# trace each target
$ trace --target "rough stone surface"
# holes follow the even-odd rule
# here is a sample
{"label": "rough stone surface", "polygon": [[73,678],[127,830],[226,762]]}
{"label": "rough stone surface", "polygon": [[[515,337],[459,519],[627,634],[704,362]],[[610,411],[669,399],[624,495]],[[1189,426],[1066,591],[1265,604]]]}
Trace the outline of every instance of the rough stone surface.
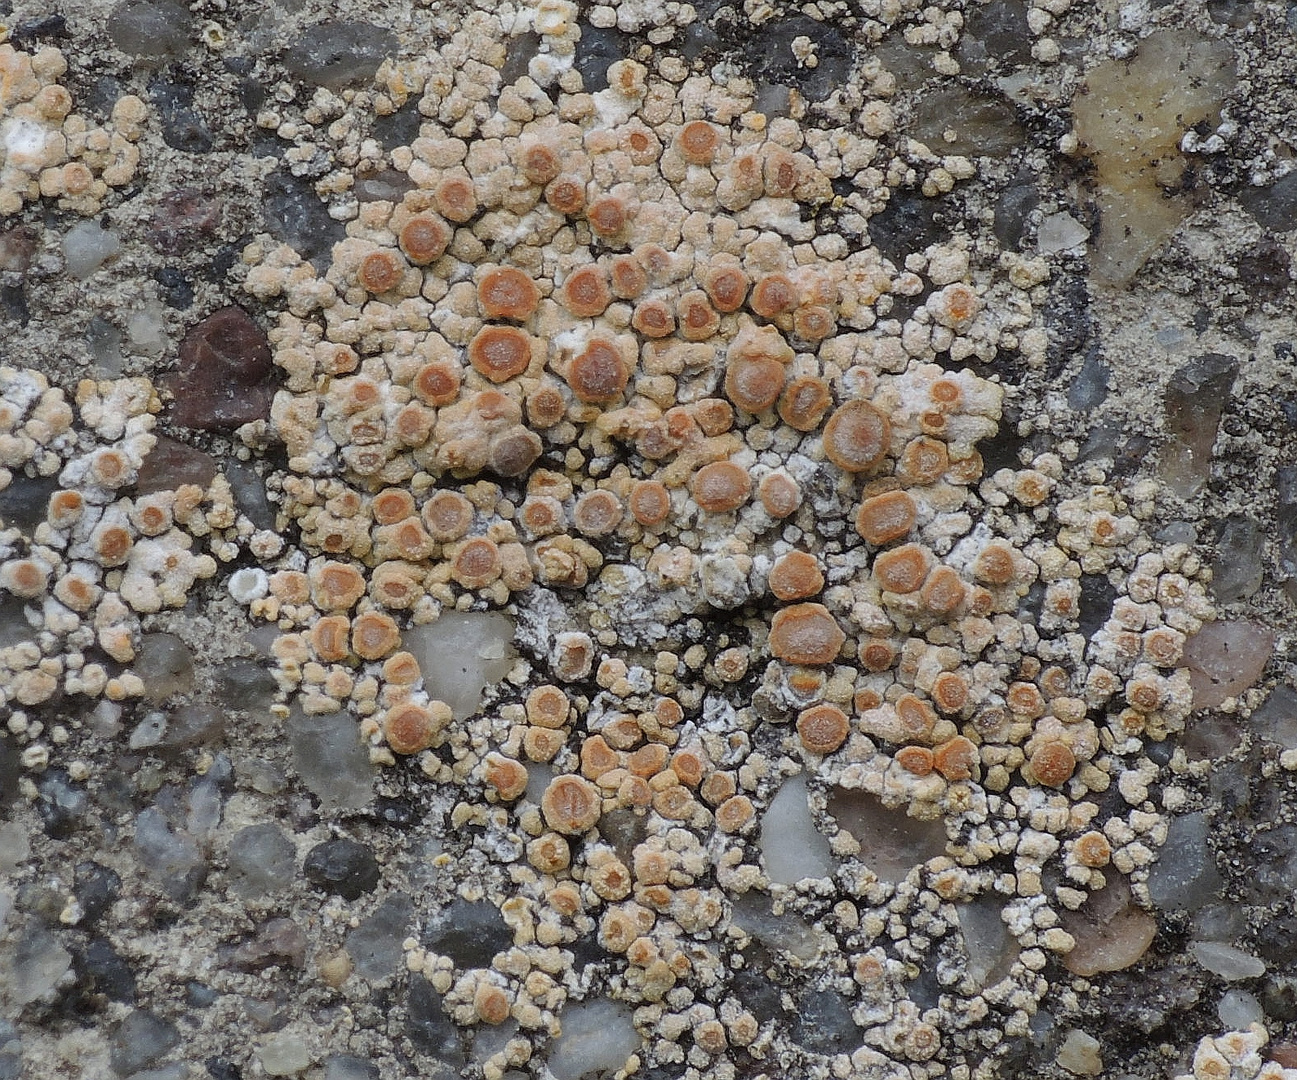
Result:
{"label": "rough stone surface", "polygon": [[[115,1027],[136,1009],[164,1019],[183,1041],[129,1075],[139,1080],[254,1077],[540,1080],[587,1066],[639,1080],[1080,1076],[1262,1080],[1294,1064],[1297,838],[1288,646],[1297,630],[1297,494],[1293,434],[1293,19],[1283,5],[1224,0],[1092,6],[1059,0],[808,5],[349,0],[349,4],[0,3],[0,967],[0,1077],[112,1076]],[[890,435],[862,474],[841,472],[853,449],[804,412],[856,400],[887,415]],[[778,592],[831,615],[841,648],[801,650],[769,633],[782,609],[770,579],[802,561],[816,572]],[[348,900],[303,871],[308,851],[345,838],[369,850],[372,889]],[[468,357],[486,323],[528,340],[521,373],[487,386]],[[552,835],[540,803],[557,780],[580,774],[582,791],[584,833]],[[698,505],[696,474],[717,465],[746,500],[717,513]],[[249,352],[203,321],[234,309],[265,331]],[[500,272],[531,279],[535,311],[497,312]],[[582,366],[599,354],[620,397],[590,402]],[[904,534],[877,543],[877,507],[909,501]],[[811,710],[846,720],[832,753],[821,747]],[[585,1008],[607,1021],[579,1040]],[[780,864],[810,854],[814,877]]]}

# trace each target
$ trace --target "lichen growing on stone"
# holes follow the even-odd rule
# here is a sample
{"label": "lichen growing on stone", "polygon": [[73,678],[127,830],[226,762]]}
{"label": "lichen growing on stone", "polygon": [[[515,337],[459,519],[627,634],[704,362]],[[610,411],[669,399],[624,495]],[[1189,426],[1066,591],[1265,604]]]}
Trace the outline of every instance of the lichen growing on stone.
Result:
{"label": "lichen growing on stone", "polygon": [[[1020,15],[1038,73],[1058,62],[1066,4],[972,12],[865,5],[856,59],[832,25],[752,10],[773,46],[757,63],[691,63],[693,8],[541,2],[511,11],[420,13],[411,30],[271,13],[238,29],[284,41],[282,82],[241,87],[257,127],[278,138],[274,189],[182,323],[173,369],[59,384],[19,365],[0,368],[0,693],[23,794],[54,835],[69,826],[91,772],[76,748],[124,742],[137,778],[112,815],[157,902],[180,907],[221,889],[219,980],[260,1028],[255,1045],[222,1049],[270,1075],[355,1074],[323,1027],[345,1011],[388,1076],[406,1057],[493,1079],[545,1063],[558,1077],[605,1069],[658,1077],[1014,1075],[1017,1052],[1104,978],[1141,962],[1176,891],[1150,871],[1191,768],[1177,742],[1195,708],[1246,709],[1275,639],[1245,619],[1213,620],[1205,560],[1164,519],[1165,490],[1048,429],[1059,336],[1050,319],[1069,251],[1021,252],[991,212],[932,216],[979,182],[978,152],[1012,145],[1025,131],[1005,102],[983,110],[967,87],[910,99],[897,80],[988,69],[961,28]],[[1112,250],[1116,189],[1133,175],[1162,195],[1183,116],[1129,119],[1095,88],[1189,38],[1150,35],[1130,67],[1093,67],[1075,127],[1102,185],[1096,276],[1128,278],[1153,242]],[[1170,384],[1162,472],[1179,496],[1210,482],[1220,412],[1188,375]],[[152,2],[122,5],[112,40],[145,68],[186,54],[188,11]],[[180,258],[220,225],[219,198],[180,188],[145,232],[155,254]],[[175,1026],[139,1008],[123,1017],[113,1064],[149,1067],[176,1049]],[[37,992],[0,992],[13,1015],[54,990],[73,962],[61,945],[35,937]],[[8,51],[15,71],[45,82],[11,109],[10,127],[65,73],[54,55]],[[1105,1049],[1076,1027],[1053,1043],[1062,1069],[1089,1075]],[[12,213],[38,200],[90,214],[42,174],[12,187]],[[99,140],[129,159],[126,121],[153,122],[124,96]],[[1223,961],[1266,965],[1229,942],[1202,936],[1200,965],[1223,978]],[[291,1019],[255,996],[275,968],[297,980]],[[1227,88],[1225,47],[1208,49],[1218,79],[1193,100],[1207,119]],[[646,47],[603,54],[614,29],[648,34]],[[215,659],[196,654],[175,632],[218,642]],[[214,18],[203,47],[229,44]],[[397,1001],[390,1031],[373,1005]],[[87,919],[80,893],[63,922]],[[127,1058],[136,1027],[150,1050]]]}
{"label": "lichen growing on stone", "polygon": [[130,183],[140,162],[136,144],[143,133],[148,109],[139,97],[125,94],[114,104],[108,125],[94,126],[82,115],[73,111],[74,102],[68,90],[58,80],[67,72],[67,60],[57,48],[43,48],[32,54],[0,43],[0,175],[0,214],[14,214],[27,202],[43,197],[56,201],[60,207],[88,215],[98,212],[109,189]]}

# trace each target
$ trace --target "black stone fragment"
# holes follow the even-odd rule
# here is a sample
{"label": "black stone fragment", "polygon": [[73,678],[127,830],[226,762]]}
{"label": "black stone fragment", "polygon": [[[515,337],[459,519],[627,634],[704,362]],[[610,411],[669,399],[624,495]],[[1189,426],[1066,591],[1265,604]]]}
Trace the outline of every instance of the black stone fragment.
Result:
{"label": "black stone fragment", "polygon": [[1067,401],[1070,408],[1079,411],[1087,411],[1096,407],[1106,398],[1109,386],[1110,368],[1102,361],[1099,349],[1090,349],[1080,369],[1068,389]]}
{"label": "black stone fragment", "polygon": [[1149,741],[1144,748],[1145,755],[1157,766],[1164,767],[1170,763],[1176,746],[1169,740],[1164,740],[1160,742]]}
{"label": "black stone fragment", "polygon": [[1211,560],[1212,578],[1209,590],[1218,603],[1229,604],[1249,597],[1261,587],[1264,572],[1263,559],[1265,532],[1259,523],[1250,516],[1236,515],[1228,518],[1221,524],[1217,537],[1215,557]]}
{"label": "black stone fragment", "polygon": [[211,1057],[203,1063],[209,1075],[215,1080],[242,1080],[242,1072],[238,1065],[223,1058]]}
{"label": "black stone fragment", "polygon": [[223,58],[223,65],[227,71],[238,78],[238,89],[240,100],[250,116],[254,115],[260,110],[267,97],[267,90],[263,80],[257,76],[255,59],[247,56],[231,56]]}
{"label": "black stone fragment", "polygon": [[90,925],[102,918],[119,896],[122,883],[117,872],[92,860],[84,860],[76,864],[73,893],[82,911],[81,925]]}
{"label": "black stone fragment", "polygon": [[67,21],[64,15],[56,12],[21,22],[14,28],[9,39],[16,48],[27,50],[36,42],[66,38],[68,34]]}
{"label": "black stone fragment", "polygon": [[212,256],[203,275],[204,280],[219,284],[224,283],[231,268],[239,261],[241,248],[246,245],[248,239],[246,235],[242,240],[220,246]]}
{"label": "black stone fragment", "polygon": [[1260,998],[1263,1010],[1271,1019],[1286,1023],[1297,1020],[1297,980],[1290,976],[1277,975],[1265,981],[1260,993]]}
{"label": "black stone fragment", "polygon": [[1111,458],[1114,463],[1109,475],[1115,479],[1130,476],[1148,463],[1153,441],[1151,437],[1138,432],[1130,432],[1123,426],[1106,423],[1097,426],[1083,445],[1080,456],[1080,460],[1092,460],[1098,458]]}
{"label": "black stone fragment", "polygon": [[[540,52],[541,36],[531,31],[513,36],[507,41],[505,62],[500,70],[501,85],[505,86],[510,85],[528,74],[530,62]],[[583,25],[582,37],[584,40],[585,30]]]}
{"label": "black stone fragment", "polygon": [[1039,205],[1040,197],[1036,185],[1035,173],[1024,169],[1015,175],[1001,194],[995,206],[992,230],[1003,247],[1012,250],[1019,247],[1027,230],[1030,214]]}
{"label": "black stone fragment", "polygon": [[608,88],[607,69],[611,64],[626,58],[633,44],[629,37],[614,28],[595,27],[583,22],[581,26],[581,37],[577,44],[574,65],[582,77],[585,92],[597,92]]}
{"label": "black stone fragment", "polygon": [[304,873],[310,882],[320,888],[353,901],[366,893],[373,892],[379,882],[380,872],[376,857],[369,846],[346,838],[337,838],[317,845],[307,854],[304,865]]}
{"label": "black stone fragment", "polygon": [[23,275],[29,270],[35,252],[39,235],[31,225],[19,223],[0,231],[0,271]]}
{"label": "black stone fragment", "polygon": [[636,1074],[636,1080],[682,1080],[688,1074],[684,1065],[656,1065],[646,1071]]}
{"label": "black stone fragment", "polygon": [[30,322],[30,310],[27,303],[25,291],[21,285],[7,285],[0,285],[0,319],[7,322],[15,323],[21,327],[25,327]]}
{"label": "black stone fragment", "polygon": [[861,1031],[852,1018],[850,1001],[841,994],[831,990],[809,992],[803,996],[790,1026],[791,1038],[806,1049],[825,1054],[849,1053],[860,1045]]}
{"label": "black stone fragment", "polygon": [[193,1008],[208,1008],[219,999],[220,993],[211,987],[196,981],[191,981],[186,985],[185,1000],[186,1004]]}
{"label": "black stone fragment", "polygon": [[1019,434],[1017,428],[1018,413],[1016,407],[1010,406],[1006,411],[998,432],[989,439],[978,442],[977,450],[982,454],[984,466],[984,475],[990,475],[1002,468],[1018,469],[1022,467],[1020,453],[1028,444],[1027,439]]}
{"label": "black stone fragment", "polygon": [[372,134],[385,148],[391,149],[410,145],[419,137],[422,124],[425,118],[419,111],[416,100],[385,116],[378,117],[373,121]]}
{"label": "black stone fragment", "polygon": [[389,168],[358,176],[353,190],[359,203],[381,201],[400,203],[406,194],[416,187],[407,175],[395,169]]}
{"label": "black stone fragment", "polygon": [[922,250],[946,237],[949,232],[938,219],[943,200],[926,198],[916,192],[894,191],[886,206],[868,221],[868,231],[871,240],[885,258],[900,268],[909,253]]}
{"label": "black stone fragment", "polygon": [[274,529],[276,524],[276,508],[267,495],[264,479],[252,464],[232,460],[225,463],[224,470],[226,478],[230,484],[236,507],[259,529]]}
{"label": "black stone fragment", "polygon": [[212,744],[223,737],[227,720],[226,711],[211,703],[199,702],[180,706],[170,716],[167,727],[158,746],[160,750],[173,752]]}
{"label": "black stone fragment", "polygon": [[282,170],[269,175],[262,184],[264,192],[262,206],[266,228],[274,238],[288,244],[303,258],[312,262],[320,273],[325,273],[331,260],[333,245],[345,238],[345,229],[342,223],[334,220],[310,183]]}
{"label": "black stone fragment", "polygon": [[184,84],[167,80],[157,80],[149,86],[150,99],[156,109],[163,139],[172,148],[186,153],[201,154],[211,151],[214,144],[213,135],[206,121],[193,106],[193,88]]}
{"label": "black stone fragment", "polygon": [[1022,0],[990,0],[990,2],[971,6],[964,14],[964,28],[955,54],[966,74],[981,74],[993,66],[1008,69],[1031,63],[1031,48],[1033,37],[1027,22],[1027,4]]}
{"label": "black stone fragment", "polygon": [[112,43],[143,66],[158,67],[183,54],[188,48],[192,17],[186,5],[177,0],[128,0],[118,6],[107,22],[107,34]]}
{"label": "black stone fragment", "polygon": [[634,850],[646,839],[648,830],[648,817],[628,809],[618,809],[602,815],[598,824],[600,835],[613,847],[621,861],[627,865],[632,863]]}
{"label": "black stone fragment", "polygon": [[1286,249],[1272,236],[1265,236],[1238,258],[1237,269],[1240,282],[1245,286],[1249,296],[1261,300],[1272,300],[1282,295],[1291,283],[1291,260]]}
{"label": "black stone fragment", "polygon": [[596,934],[585,934],[567,945],[567,949],[571,952],[573,959],[572,965],[574,970],[582,971],[590,964],[608,960],[609,953],[599,944]]}
{"label": "black stone fragment", "polygon": [[1252,214],[1263,227],[1276,231],[1286,231],[1297,227],[1297,171],[1287,175],[1266,187],[1247,187],[1240,191],[1238,199],[1243,208]]}
{"label": "black stone fragment", "polygon": [[1078,622],[1079,632],[1087,639],[1093,636],[1106,622],[1110,616],[1117,594],[1116,590],[1105,575],[1090,574],[1081,576]]}
{"label": "black stone fragment", "polygon": [[86,324],[85,343],[88,351],[97,365],[105,371],[119,371],[122,363],[121,347],[124,339],[122,332],[114,325],[99,315],[93,315]]}
{"label": "black stone fragment", "polygon": [[152,673],[146,695],[150,701],[160,702],[177,693],[187,692],[193,681],[193,654],[183,640],[173,634],[147,634],[142,637],[138,648],[136,661],[138,668]]}
{"label": "black stone fragment", "polygon": [[1285,913],[1265,920],[1258,928],[1255,938],[1257,955],[1269,964],[1282,966],[1287,963],[1297,945],[1297,914]]}
{"label": "black stone fragment", "polygon": [[409,828],[418,823],[420,816],[416,807],[404,799],[381,796],[374,800],[371,813],[378,822],[388,827],[403,829]]}
{"label": "black stone fragment", "polygon": [[442,998],[426,979],[416,975],[411,980],[406,999],[406,1034],[417,1048],[453,1068],[462,1068],[467,1060],[459,1030],[445,1011]]}
{"label": "black stone fragment", "polygon": [[[915,134],[923,140],[943,147],[944,152],[1004,159],[1022,145],[1024,132],[1017,111],[1009,101],[999,95],[958,85],[944,85],[926,91],[915,106],[913,121]],[[954,131],[955,139],[947,141],[944,137],[946,131]]]}
{"label": "black stone fragment", "polygon": [[1073,275],[1060,278],[1051,290],[1047,319],[1051,333],[1047,374],[1052,378],[1057,377],[1072,357],[1088,351],[1094,334],[1089,287],[1083,277]]}
{"label": "black stone fragment", "polygon": [[7,734],[0,733],[0,809],[5,808],[16,799],[19,788],[20,767],[17,750]]}
{"label": "black stone fragment", "polygon": [[937,1007],[943,989],[938,980],[934,957],[928,956],[919,968],[917,976],[906,984],[906,994],[922,1012]]}
{"label": "black stone fragment", "polygon": [[1244,29],[1255,19],[1256,11],[1252,0],[1211,0],[1207,5],[1207,11],[1212,20],[1234,29]]}
{"label": "black stone fragment", "polygon": [[514,938],[496,905],[483,901],[474,902],[457,899],[433,914],[425,931],[424,940],[428,948],[451,959],[460,968],[487,967],[498,953],[512,946]]}
{"label": "black stone fragment", "polygon": [[745,953],[748,963],[746,967],[734,973],[730,983],[731,992],[758,1021],[763,1024],[782,1015],[784,1010],[781,993],[778,987],[765,973],[764,968],[772,960],[764,948],[752,948]]}
{"label": "black stone fragment", "polygon": [[[741,46],[741,63],[756,82],[794,87],[809,101],[823,101],[849,81],[856,56],[852,42],[837,26],[798,13],[770,20],[763,25],[760,34],[745,34]],[[817,64],[809,68],[794,54],[793,43],[797,37],[806,37],[815,43]]]}
{"label": "black stone fragment", "polygon": [[214,673],[215,693],[224,708],[251,711],[262,707],[272,701],[277,685],[273,675],[257,661],[249,658],[234,658],[220,665]]}
{"label": "black stone fragment", "polygon": [[46,520],[49,499],[60,487],[57,476],[47,477],[28,477],[19,473],[8,487],[0,492],[0,519],[6,527],[15,527],[29,535],[42,522]]}
{"label": "black stone fragment", "polygon": [[364,22],[344,20],[324,23],[308,28],[290,45],[282,61],[290,74],[306,82],[336,91],[368,81],[385,58],[397,54],[398,39],[391,31]]}
{"label": "black stone fragment", "polygon": [[79,956],[74,953],[74,965],[80,977],[86,981],[93,992],[100,993],[112,1001],[133,1005],[136,997],[136,978],[129,964],[113,947],[110,942],[104,939],[93,940]]}
{"label": "black stone fragment", "polygon": [[166,305],[175,310],[185,310],[193,304],[195,291],[182,271],[172,267],[164,267],[153,271],[153,277],[160,287],[160,297]]}

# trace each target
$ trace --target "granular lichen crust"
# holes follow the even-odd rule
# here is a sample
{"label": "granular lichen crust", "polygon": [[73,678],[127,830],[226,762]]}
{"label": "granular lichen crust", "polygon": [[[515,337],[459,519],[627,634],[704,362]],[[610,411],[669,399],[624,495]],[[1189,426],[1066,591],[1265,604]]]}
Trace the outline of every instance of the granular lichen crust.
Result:
{"label": "granular lichen crust", "polygon": [[[43,1079],[71,1068],[217,1075],[552,1077],[991,1077],[1094,1074],[1121,1057],[1140,1076],[1163,1075],[1154,1045],[1171,1046],[1194,1076],[1279,1076],[1286,1047],[1276,966],[1289,865],[1284,697],[1260,702],[1288,640],[1238,478],[1244,457],[1277,468],[1250,415],[1200,391],[1251,392],[1280,360],[1282,258],[1238,265],[1271,289],[1249,334],[1274,356],[1241,364],[1237,329],[1193,315],[1203,357],[1163,326],[1155,406],[1113,286],[1144,302],[1204,241],[1200,157],[1229,136],[1231,71],[1255,74],[1253,31],[1211,9],[1149,33],[1066,3],[819,6],[813,14],[652,3],[428,6],[367,3],[243,14],[132,0],[70,21],[62,52],[16,17],[0,56],[0,315],[19,324],[0,376],[0,799],[15,821],[1,826],[0,1064]],[[1158,97],[1180,55],[1209,57],[1214,77],[1136,153],[1124,104],[1100,109],[1105,79]],[[1203,807],[1215,806],[1220,846],[1243,851],[1253,801],[1275,811],[1254,883],[1214,867]],[[1149,237],[1116,236],[1119,189],[1133,169],[1171,208]],[[1220,504],[1232,514],[1209,561],[1200,528]],[[1191,989],[1146,994],[1109,992],[1144,978]]]}

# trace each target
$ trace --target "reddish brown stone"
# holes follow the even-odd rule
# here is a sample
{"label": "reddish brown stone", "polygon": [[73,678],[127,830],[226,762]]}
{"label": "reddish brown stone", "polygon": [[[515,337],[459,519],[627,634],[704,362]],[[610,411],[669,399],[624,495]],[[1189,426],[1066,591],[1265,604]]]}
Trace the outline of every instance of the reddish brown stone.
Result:
{"label": "reddish brown stone", "polygon": [[167,193],[160,197],[152,226],[146,235],[149,243],[162,254],[172,256],[185,254],[214,237],[220,223],[221,203],[217,196],[190,188],[182,188]]}
{"label": "reddish brown stone", "polygon": [[145,458],[139,470],[135,487],[135,495],[144,495],[160,491],[170,491],[186,484],[195,484],[205,489],[215,477],[218,470],[217,462],[211,455],[165,436],[158,436],[154,447]]}
{"label": "reddish brown stone", "polygon": [[203,430],[231,430],[249,422],[268,418],[275,388],[270,348],[267,335],[242,308],[231,306],[214,312],[191,329],[181,343],[178,370],[164,382],[173,396],[171,417],[178,425]]}

